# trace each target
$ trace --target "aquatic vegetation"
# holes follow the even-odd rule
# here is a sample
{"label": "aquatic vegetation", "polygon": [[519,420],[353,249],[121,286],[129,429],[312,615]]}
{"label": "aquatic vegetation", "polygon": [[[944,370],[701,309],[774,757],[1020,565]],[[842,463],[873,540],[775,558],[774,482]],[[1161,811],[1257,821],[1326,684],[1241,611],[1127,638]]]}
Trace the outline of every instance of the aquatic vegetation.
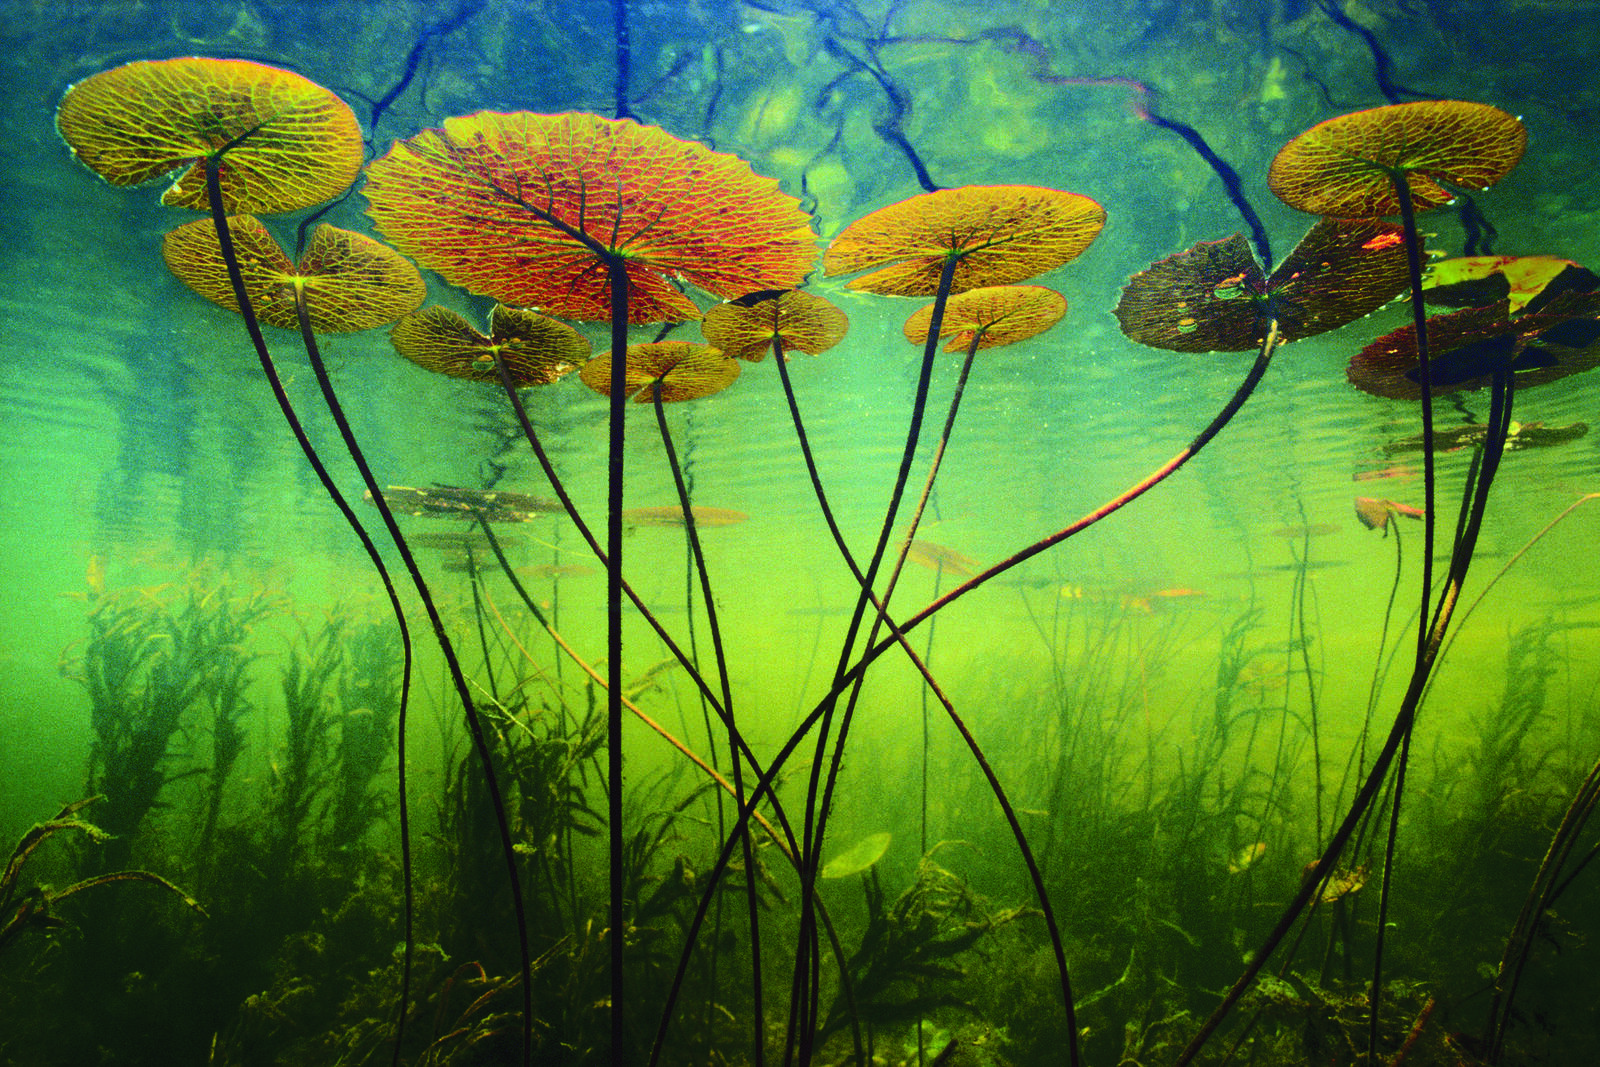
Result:
{"label": "aquatic vegetation", "polygon": [[[1425,280],[1415,214],[1504,176],[1527,137],[1507,111],[1446,100],[1382,108],[1322,123],[1281,151],[1267,182],[1287,202],[1325,216],[1276,267],[1243,179],[1194,128],[1158,112],[1153,80],[1057,75],[1063,39],[1086,70],[1129,43],[1187,32],[1159,12],[1104,42],[1042,11],[1013,27],[910,33],[908,9],[777,3],[672,12],[653,22],[614,4],[613,50],[571,47],[555,15],[494,20],[473,0],[424,27],[390,89],[339,89],[406,133],[385,151],[331,91],[260,64],[194,58],[118,67],[68,90],[57,123],[78,158],[118,185],[188,168],[166,199],[212,213],[166,235],[164,258],[187,287],[240,317],[302,449],[380,572],[398,628],[343,610],[245,618],[240,600],[158,598],[166,615],[97,587],[87,643],[67,661],[89,689],[97,739],[91,778],[131,854],[181,858],[213,918],[173,930],[69,891],[114,952],[43,960],[41,991],[81,991],[165,1056],[215,1062],[863,1063],[1452,1062],[1517,1058],[1517,1003],[1546,998],[1547,953],[1593,926],[1569,915],[1596,790],[1545,746],[1556,624],[1515,632],[1503,692],[1483,696],[1465,748],[1441,730],[1432,776],[1400,817],[1416,717],[1467,612],[1455,613],[1504,453],[1581,438],[1587,426],[1512,422],[1512,392],[1600,362],[1593,276],[1510,260],[1443,266]],[[1425,506],[1357,496],[1357,521],[1394,539],[1394,590],[1404,575],[1400,516],[1426,523],[1416,662],[1391,650],[1391,612],[1363,599],[1375,559],[1340,558],[1360,529],[1319,540],[1328,494],[1286,465],[1287,492],[1239,521],[1241,550],[1285,522],[1239,595],[1214,585],[1196,515],[1231,502],[1174,489],[1127,540],[1049,568],[1038,557],[1162,485],[1231,424],[1287,341],[1303,376],[1332,348],[1299,344],[1377,312],[1410,287],[1415,324],[1368,345],[1347,374],[1383,397],[1422,401],[1423,432],[1383,427],[1395,450],[1425,454]],[[1172,254],[1132,276],[1115,311],[1126,337],[1167,352],[1255,352],[1217,413],[1169,460],[1065,526],[1052,510],[1095,479],[1092,421],[1135,410],[1154,439],[1168,401],[1116,366],[1084,299],[1100,264],[1050,289],[1031,281],[1105,245],[1099,200],[1025,183],[940,187],[934,175],[989,180],[979,146],[1007,142],[1026,173],[1095,174],[1123,137],[1109,115],[1053,116],[1084,135],[1070,154],[970,127],[957,85],[911,103],[914,63],[983,55],[975,98],[1043,117],[1049,87],[1116,84],[1134,90],[1136,117],[1184,139],[1090,187],[1136,240],[1169,241],[1137,214],[1171,196]],[[934,497],[981,349],[996,371],[1062,383],[1036,411],[1002,390],[984,400],[1051,483],[1025,490],[1048,535],[1014,533],[1002,493]],[[316,336],[390,324],[393,351],[435,374],[501,388],[471,415],[482,441],[421,441],[426,430],[467,429],[462,411],[421,410],[415,394],[464,398],[473,391],[392,362],[405,413],[374,472],[341,400]],[[383,557],[294,413],[259,324],[298,331],[327,409],[429,617],[440,651],[414,653]],[[827,536],[723,490],[706,442],[750,441],[742,477],[780,484],[771,411],[754,412],[740,367],[771,352]],[[1364,35],[1389,82],[1380,38],[1330,4],[1267,18],[1227,151],[1303,108],[1327,75],[1273,36],[1303,18]],[[919,347],[904,443],[874,471],[881,408],[830,417],[862,420],[815,457],[801,412],[807,373],[832,403],[851,373],[893,385],[896,335]],[[253,213],[309,209],[351,189],[367,156],[367,216],[394,248],[302,216],[293,253]],[[800,575],[817,587],[820,690],[779,688],[803,657],[776,628],[803,599]],[[1443,586],[1432,582],[1436,453],[1466,481]],[[1190,244],[1196,194],[1216,180],[1251,235]],[[605,604],[561,599],[578,552],[606,570]],[[554,72],[509,95],[486,89],[527,48]],[[1395,661],[1412,668],[1386,740],[1368,739]],[[1488,979],[1498,979],[1482,1044],[1452,1036]],[[834,515],[836,507],[894,466],[882,513]],[[591,63],[604,67],[615,118],[578,110]],[[1318,612],[1320,566],[1348,565],[1336,622]],[[407,750],[413,673],[439,736]],[[901,200],[895,169],[864,165],[863,144],[907,163],[924,193]],[[605,447],[583,435],[597,406],[569,375],[608,400]],[[423,310],[423,279],[406,255],[459,290]],[[627,441],[627,411],[652,410],[660,440]],[[1370,691],[1343,661],[1369,644],[1379,638]],[[1464,425],[1435,433],[1430,405],[1448,392]],[[105,1058],[88,1035],[70,1035],[62,1062]],[[903,321],[874,297],[932,298]],[[455,45],[481,52],[477,76],[449,66]],[[392,411],[375,404],[353,421],[376,436]],[[891,851],[921,822],[918,865]],[[942,613],[983,587],[976,620]],[[526,486],[522,439],[550,488]],[[922,423],[950,387],[937,442]],[[1022,613],[1040,646],[1002,630]],[[1223,1048],[1223,1016],[1250,1012]],[[1465,309],[1427,320],[1422,299]],[[911,721],[921,711],[921,791]],[[358,369],[387,389],[381,358]],[[182,1025],[148,1008],[183,1003]],[[354,592],[337,562],[332,595]],[[1481,422],[1470,392],[1492,391]]]}
{"label": "aquatic vegetation", "polygon": [[[965,975],[959,960],[992,933],[1025,914],[1024,907],[992,913],[962,880],[934,862],[931,852],[919,861],[913,881],[893,900],[888,899],[875,864],[859,874],[865,899],[865,927],[848,962],[848,976],[841,976],[841,988],[820,1025],[822,1039],[842,1030],[854,1020],[867,1024],[866,1053],[871,1057],[878,1035],[897,1024],[914,1023],[943,1007],[962,1008],[965,1004],[954,996],[949,985]],[[849,875],[824,868],[822,877],[841,878]]]}
{"label": "aquatic vegetation", "polygon": [[[355,180],[362,163],[360,129],[353,112],[336,95],[295,73],[252,62],[191,57],[134,63],[104,71],[70,88],[57,113],[58,128],[81,162],[116,186],[138,186],[163,178],[182,166],[185,172],[161,198],[166,205],[204,210],[220,200],[235,212],[284,212],[318,204],[339,194]],[[218,166],[226,154],[227,168]]]}
{"label": "aquatic vegetation", "polygon": [[70,833],[80,834],[96,845],[103,844],[110,838],[107,832],[79,818],[78,813],[101,798],[93,797],[64,806],[50,819],[31,828],[16,845],[0,876],[0,916],[5,920],[0,926],[0,952],[4,951],[28,931],[58,929],[67,923],[53,911],[64,901],[88,890],[124,882],[144,882],[166,889],[202,916],[206,910],[196,901],[166,879],[147,870],[118,870],[82,879],[62,889],[52,889],[46,886],[21,887],[23,870],[34,853],[53,837]]}
{"label": "aquatic vegetation", "polygon": [[783,359],[788,351],[800,351],[814,356],[833,347],[843,340],[849,325],[848,317],[828,300],[814,294],[792,289],[783,291],[754,293],[713,306],[701,317],[700,328],[707,341],[730,357],[761,362],[770,349]]}
{"label": "aquatic vegetation", "polygon": [[448,308],[433,307],[401,317],[391,331],[390,338],[397,352],[425,369],[451,376],[494,384],[499,382],[496,364],[504,363],[513,382],[519,387],[548,384],[581,367],[590,357],[590,343],[571,327],[533,311],[497,304],[490,314],[490,334],[486,336]]}
{"label": "aquatic vegetation", "polygon": [[[145,817],[162,802],[167,785],[190,772],[177,764],[184,733],[194,727],[204,708],[211,712],[213,732],[210,811],[218,810],[221,790],[242,745],[237,719],[249,709],[246,670],[257,657],[245,650],[254,626],[280,609],[275,597],[257,590],[239,594],[200,570],[185,590],[120,589],[94,594],[87,620],[90,635],[62,666],[88,692],[94,741],[87,786],[102,799],[97,822],[109,838],[91,861],[100,870],[126,866]],[[214,828],[215,816],[208,813],[207,824]]]}

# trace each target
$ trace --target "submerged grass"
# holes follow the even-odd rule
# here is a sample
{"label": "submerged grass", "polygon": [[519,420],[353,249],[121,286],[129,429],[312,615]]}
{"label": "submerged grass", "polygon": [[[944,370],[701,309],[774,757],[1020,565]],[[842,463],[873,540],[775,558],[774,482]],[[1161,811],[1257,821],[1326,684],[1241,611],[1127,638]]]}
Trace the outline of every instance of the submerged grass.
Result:
{"label": "submerged grass", "polygon": [[[199,570],[141,609],[148,618],[189,617],[187,632],[220,635],[192,647],[158,644],[141,663],[158,677],[171,659],[234,665],[220,702],[189,701],[154,769],[162,784],[124,844],[126,860],[174,884],[203,885],[204,919],[153,894],[56,892],[50,928],[10,940],[1,987],[12,1061],[46,1065],[110,1054],[129,1065],[185,1055],[217,1064],[379,1063],[389,1056],[398,966],[392,804],[376,786],[371,731],[394,719],[393,630],[338,616],[313,631],[288,622],[288,603]],[[1052,665],[1000,664],[965,702],[1033,837],[1076,972],[1081,1049],[1088,1062],[1159,1063],[1171,1058],[1251,949],[1317,844],[1305,722],[1255,670],[1267,632],[1261,611],[1248,608],[1214,623],[1176,613],[1152,615],[1055,596],[1037,628]],[[946,736],[934,731],[932,833],[951,840],[912,860],[922,814],[912,790],[875,814],[898,844],[863,873],[817,883],[835,948],[819,974],[821,1062],[928,1063],[944,1052],[1024,1064],[1059,1062],[1062,1035],[1038,915],[1007,853],[992,797]],[[1478,732],[1416,773],[1389,920],[1397,931],[1378,1025],[1384,1046],[1413,1064],[1473,1062],[1502,948],[1573,786],[1548,691],[1561,661],[1560,627],[1545,620],[1513,633],[1500,692],[1470,719]],[[599,790],[604,715],[594,687],[548,687],[501,658],[498,701],[481,704],[516,839],[534,948],[535,1047],[541,1063],[592,1063],[606,1059],[607,899]],[[413,802],[433,825],[417,848],[417,955],[402,1061],[435,1065],[501,1062],[518,1056],[521,996],[515,947],[491,934],[511,912],[487,800],[458,727],[446,728],[450,743]],[[720,837],[713,786],[699,771],[642,778],[628,789],[625,952],[640,1009],[633,1040],[647,1042]],[[1323,903],[1293,952],[1241,1005],[1244,1026],[1227,1038],[1238,1063],[1363,1063],[1373,889],[1359,885]],[[708,936],[719,948],[690,969],[665,1062],[705,1062],[748,1044],[750,954],[737,902],[756,892],[773,988],[783,989],[798,884],[781,838],[756,834],[753,872],[737,861],[717,892],[736,905]],[[1502,1062],[1564,1062],[1591,1049],[1568,949],[1591,935],[1594,889],[1578,863],[1554,904],[1526,924],[1529,960],[1502,1024]],[[114,593],[90,605],[86,663],[140,629],[105,627]],[[94,706],[142,722],[144,674],[126,671],[121,699],[103,686]],[[1169,706],[1171,682],[1212,661],[1211,685]],[[227,630],[242,604],[271,605],[245,637]],[[56,1007],[70,1002],[92,1022],[64,1031]],[[659,704],[678,698],[645,680],[633,698]],[[770,1055],[782,1050],[781,1015],[767,1026]],[[78,870],[95,870],[103,844],[85,848]],[[839,812],[847,828],[862,818],[854,800]],[[1281,728],[1290,757],[1270,756]],[[89,781],[106,781],[98,748]]]}

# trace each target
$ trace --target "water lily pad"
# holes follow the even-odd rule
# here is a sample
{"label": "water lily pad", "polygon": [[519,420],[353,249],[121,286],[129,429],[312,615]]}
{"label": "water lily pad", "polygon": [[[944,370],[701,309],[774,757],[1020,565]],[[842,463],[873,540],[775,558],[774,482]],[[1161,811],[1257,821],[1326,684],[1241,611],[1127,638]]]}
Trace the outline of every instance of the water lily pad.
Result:
{"label": "water lily pad", "polygon": [[1264,278],[1247,240],[1239,233],[1223,241],[1202,242],[1133,276],[1114,311],[1125,334],[1144,345],[1182,352],[1243,351],[1259,349],[1274,318],[1278,319],[1280,339],[1289,342],[1329,331],[1372,312],[1394,298],[1408,283],[1408,269],[1401,228],[1377,219],[1327,219],[1319,220],[1269,278]]}
{"label": "water lily pad", "polygon": [[[1600,294],[1565,293],[1540,307],[1512,318],[1507,300],[1429,318],[1430,386],[1435,395],[1485,387],[1500,370],[1511,370],[1518,390],[1545,383],[1600,366]],[[1347,379],[1360,390],[1387,398],[1413,400],[1421,396],[1419,362],[1414,326],[1407,326],[1378,338],[1354,356],[1347,367]]]}
{"label": "water lily pad", "polygon": [[590,356],[591,347],[587,339],[567,325],[533,311],[497,305],[491,312],[489,335],[482,334],[457,313],[443,307],[432,307],[402,318],[391,331],[391,341],[399,354],[430,371],[468,380],[499,384],[496,359],[505,365],[514,384],[520,387],[549,384],[580,367]]}
{"label": "water lily pad", "polygon": [[847,283],[851,289],[886,295],[920,296],[935,295],[944,263],[951,258],[957,258],[950,292],[959,293],[973,288],[1018,283],[1056,268],[1077,257],[1091,244],[1105,223],[1105,211],[1097,202],[1079,194],[1032,186],[968,186],[921,194],[878,210],[849,225],[833,240],[824,257],[825,273],[830,276],[872,271]]}
{"label": "water lily pad", "polygon": [[1477,191],[1496,184],[1521,159],[1528,134],[1519,119],[1501,109],[1479,103],[1429,100],[1390,105],[1339,116],[1316,125],[1280,149],[1269,170],[1268,185],[1290,207],[1315,214],[1351,217],[1389,216],[1401,211],[1392,175],[1405,176],[1415,210],[1422,211],[1451,202],[1455,197],[1449,186]]}
{"label": "water lily pad", "polygon": [[[384,325],[418,308],[427,293],[418,270],[399,253],[364,235],[323,224],[317,227],[298,266],[293,265],[258,219],[243,214],[228,221],[247,295],[259,321],[281,328],[298,329],[297,292],[303,292],[313,332],[355,332]],[[199,219],[166,234],[162,254],[170,270],[191,289],[212,302],[237,313],[239,309],[212,219]]]}
{"label": "water lily pad", "polygon": [[130,63],[95,75],[69,88],[57,112],[57,127],[79,160],[115,186],[134,186],[153,181],[183,167],[189,168],[162,197],[163,204],[204,210],[209,208],[203,161],[222,150],[220,177],[225,210],[231,213],[291,211],[321,203],[343,192],[356,178],[364,158],[360,126],[350,108],[332,92],[295,73],[248,61],[188,57]]}
{"label": "water lily pad", "polygon": [[842,340],[848,328],[848,319],[844,312],[824,298],[797,290],[784,290],[752,294],[708,309],[701,322],[701,330],[707,341],[730,357],[756,362],[763,360],[775,341],[779,339],[785,352],[797,350],[815,355],[832,347]]}
{"label": "water lily pad", "polygon": [[[947,352],[965,351],[975,343],[979,349],[1009,345],[1040,334],[1058,323],[1067,311],[1067,300],[1054,290],[1039,286],[990,286],[966,291],[949,298],[940,327],[940,336],[952,338],[945,348]],[[929,305],[912,314],[904,325],[903,331],[908,341],[917,345],[925,345],[934,307]]]}
{"label": "water lily pad", "polygon": [[799,285],[816,260],[815,238],[798,201],[739,159],[638,123],[579,113],[552,115],[484,111],[452,119],[403,141],[369,167],[365,192],[375,226],[399,248],[453,283],[511,305],[531,307],[576,320],[608,320],[611,315],[609,274],[597,249],[625,260],[629,283],[628,318],[633,323],[694,320],[701,312],[678,286],[685,282],[723,298]]}
{"label": "water lily pad", "polygon": [[[668,403],[697,399],[721,391],[739,377],[741,364],[710,345],[681,342],[656,342],[628,346],[625,371],[626,391],[638,403],[648,404],[654,401],[654,386],[659,382],[661,401]],[[610,395],[612,366],[610,352],[600,352],[580,369],[580,380],[600,395]]]}

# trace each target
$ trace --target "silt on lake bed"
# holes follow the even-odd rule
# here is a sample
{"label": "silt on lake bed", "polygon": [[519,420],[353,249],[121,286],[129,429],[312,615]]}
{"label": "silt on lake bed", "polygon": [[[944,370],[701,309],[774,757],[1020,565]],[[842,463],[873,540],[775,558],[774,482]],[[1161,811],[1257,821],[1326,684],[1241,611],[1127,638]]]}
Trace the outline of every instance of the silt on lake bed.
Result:
{"label": "silt on lake bed", "polygon": [[1600,1056],[1591,940],[1599,934],[1600,634],[1592,368],[1600,361],[1599,199],[1588,58],[1600,11],[1538,0],[1446,7],[1398,2],[789,3],[178,2],[13,11],[5,413],[7,584],[3,833],[16,843],[0,884],[0,1054],[6,1063],[414,1064],[1588,1064]]}

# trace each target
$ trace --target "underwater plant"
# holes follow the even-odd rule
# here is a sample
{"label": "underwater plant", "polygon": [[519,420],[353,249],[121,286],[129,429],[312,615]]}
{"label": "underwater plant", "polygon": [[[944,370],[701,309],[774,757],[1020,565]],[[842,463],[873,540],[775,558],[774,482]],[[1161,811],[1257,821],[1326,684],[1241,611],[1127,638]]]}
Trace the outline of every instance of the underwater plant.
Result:
{"label": "underwater plant", "polygon": [[[481,112],[406,139],[370,167],[366,194],[376,227],[424,265],[465,288],[515,304],[534,304],[568,317],[609,321],[611,378],[608,456],[607,537],[603,551],[569,503],[569,513],[608,571],[608,812],[611,889],[613,1054],[620,1055],[625,1040],[621,882],[623,860],[621,663],[624,453],[629,324],[698,318],[698,309],[670,283],[669,274],[722,297],[797,285],[816,257],[809,222],[794,200],[739,160],[628,120],[578,114],[554,116]],[[505,391],[552,483],[559,481],[543,456],[509,374],[496,359]]]}
{"label": "underwater plant", "polygon": [[[363,153],[358,122],[337,95],[298,75],[253,62],[190,57],[172,60],[135,62],[100,73],[68,89],[57,111],[57,127],[79,160],[115,185],[139,185],[184,167],[184,174],[163,197],[164,204],[210,210],[212,231],[186,230],[169,247],[169,260],[201,294],[238,310],[281,412],[328,495],[358,537],[384,586],[406,650],[402,695],[409,693],[411,646],[404,612],[380,553],[320,459],[288,397],[263,336],[241,260],[263,256],[263,268],[250,278],[285,314],[290,306],[325,401],[407,568],[450,671],[493,794],[498,794],[470,690],[431,596],[342,411],[314,339],[314,328],[363,329],[420,305],[423,290],[414,267],[372,240],[322,226],[301,266],[304,274],[288,271],[253,219],[243,224],[246,256],[236,247],[229,213],[294,210],[320,203],[347,189],[360,169]],[[408,848],[404,739],[405,707],[400,712],[399,796],[403,851]],[[517,874],[509,830],[501,814],[500,837],[508,877],[515,886]],[[530,968],[525,929],[518,923],[524,973]],[[216,277],[215,258],[221,259],[228,285],[224,288]],[[412,896],[407,888],[405,913],[409,924]]]}
{"label": "underwater plant", "polygon": [[[1311,616],[1307,546],[1292,554],[1291,636],[1263,652],[1255,579],[1239,598],[1206,585],[1203,515],[1226,512],[1258,472],[1193,471],[1128,528],[1054,567],[1031,560],[1161,484],[1221,433],[1290,342],[1362,317],[1412,281],[1404,226],[1369,218],[1320,221],[1290,260],[1276,267],[1239,175],[1157,95],[1214,123],[1229,153],[1251,151],[1349,91],[1343,32],[1362,35],[1394,100],[1384,36],[1447,21],[1437,7],[1285,3],[1260,12],[1116,0],[1103,12],[1020,9],[1004,27],[901,4],[770,2],[588,12],[455,0],[428,14],[391,7],[348,26],[338,12],[267,3],[203,46],[198,8],[170,26],[196,46],[271,54],[269,41],[339,39],[349,56],[284,52],[358,106],[361,147],[323,198],[340,195],[374,157],[369,213],[381,233],[456,290],[428,309],[398,253],[375,290],[354,279],[344,295],[362,306],[403,294],[390,338],[400,355],[431,371],[497,388],[485,397],[381,363],[344,369],[377,382],[359,411],[413,470],[362,476],[401,553],[447,596],[433,620],[452,678],[425,651],[418,694],[437,714],[438,746],[408,748],[403,712],[411,650],[375,640],[358,656],[352,620],[340,669],[284,691],[249,658],[284,651],[254,637],[231,669],[268,682],[195,704],[197,752],[214,751],[179,797],[202,792],[230,923],[266,913],[272,886],[294,886],[302,914],[235,941],[203,931],[182,951],[211,984],[150,983],[209,1037],[211,1062],[500,1063],[522,1062],[643,1062],[680,1062],[1170,1062],[1299,884],[1313,805],[1303,747],[1330,746],[1339,628]],[[1003,557],[981,557],[985,539],[1057,505],[1163,432],[1200,361],[1133,355],[1076,294],[1071,323],[1016,359],[980,407],[968,371],[1003,319],[988,297],[1028,289],[1045,318],[1065,302],[1023,278],[957,291],[960,270],[1029,243],[995,186],[938,188],[955,181],[1061,180],[1114,206],[1120,240],[1181,248],[1221,184],[1250,236],[1200,244],[1141,273],[1117,311],[1128,335],[1183,352],[1255,352],[1233,397],[1170,461],[1078,520]],[[1388,981],[1363,998],[1351,972],[1366,961],[1378,884],[1338,897],[1380,848],[1392,776],[1300,906],[1304,927],[1244,1002],[1257,1014],[1219,1061],[1457,1061],[1444,1044],[1480,960],[1453,954],[1437,993]],[[327,383],[316,334],[342,321],[305,246],[321,210],[291,231],[217,195],[217,216],[169,235],[178,274],[243,318],[298,331],[350,453],[361,455]],[[902,383],[885,301],[850,293],[856,336],[814,269],[817,239],[913,187],[929,192],[905,210],[929,285],[903,333],[924,350],[906,449],[885,515],[832,513],[892,466],[865,446],[904,413],[867,399]],[[348,152],[348,135],[296,134],[273,108],[285,90],[254,65],[186,59],[158,69],[173,107],[123,138],[198,121],[200,192],[268,138]],[[871,922],[858,923],[857,808],[911,818],[917,697],[923,724],[922,836],[970,838],[925,919],[893,928],[894,887],[926,872],[869,864]],[[664,409],[691,359],[729,377],[770,350],[836,559],[792,511],[775,524],[756,501],[790,491],[770,393]],[[950,486],[957,406],[966,425],[1037,463],[1041,477],[1013,502],[991,481],[956,503]],[[1515,300],[1484,320],[1500,339],[1437,368],[1436,380],[1512,362],[1523,379],[1552,357]],[[962,901],[1033,905],[1002,826],[1022,851],[1050,945],[1028,911],[961,952],[924,954],[910,930],[981,918]],[[1411,937],[1449,842],[1409,839],[1392,928]],[[643,499],[653,442],[624,439],[627,396],[654,410],[677,501]],[[264,890],[250,891],[273,796],[303,841]],[[1312,505],[1331,449],[1298,464],[1297,425],[1261,452]],[[937,447],[920,423],[957,371],[932,362],[966,305],[977,313],[949,350],[967,352]],[[560,615],[575,545],[606,566],[603,636],[597,597]],[[845,457],[813,456],[788,358],[807,351],[818,421]],[[1457,397],[1465,426],[1409,446],[1431,458],[1448,439],[1466,464],[1496,432]],[[781,643],[783,614],[817,576],[813,660]],[[370,783],[398,742],[400,857]],[[1070,84],[1131,88],[1132,117],[1078,104]],[[968,233],[928,205],[984,201],[992,216]],[[314,759],[261,745],[245,725],[281,734],[285,717]],[[577,372],[610,401],[606,446],[582,390],[560,379]],[[1558,925],[1537,888],[1517,949]],[[699,543],[710,526],[745,519],[751,513],[721,561]],[[151,855],[177,817],[156,815],[128,835]],[[930,760],[937,701],[962,738]],[[1362,516],[1394,530],[1398,586],[1401,508],[1367,504]],[[411,852],[407,799],[440,815]],[[776,686],[792,665],[806,669],[792,718]],[[1004,631],[1021,607],[1039,630],[1041,649]],[[1386,620],[1368,706],[1375,722],[1390,635]],[[519,485],[524,472],[521,436],[551,487]],[[1359,787],[1369,768],[1365,733],[1345,775]],[[249,86],[248,102],[204,84],[219,73]],[[652,733],[674,745],[659,779],[649,758]],[[1474,84],[1441,61],[1426,88]],[[601,108],[615,117],[470,110]],[[1547,435],[1506,424],[1502,452]],[[1012,391],[1027,373],[1049,376],[1049,394]],[[1390,375],[1414,375],[1428,329]],[[681,577],[683,611],[650,598]],[[1518,804],[1531,820],[1554,812],[1543,793]],[[935,570],[931,583],[898,579],[907,560]],[[1037,403],[1043,420],[982,423]],[[530,545],[549,552],[550,570],[519,567]],[[385,906],[406,893],[404,943]],[[1400,952],[1391,972],[1440,961]],[[754,493],[712,500],[722,478]],[[1205,36],[1203,55],[1161,47]],[[152,95],[132,74],[117,97]],[[923,504],[954,530],[926,531]],[[416,385],[445,403],[420,413]]]}
{"label": "underwater plant", "polygon": [[[185,735],[205,708],[220,727],[214,731],[210,770],[210,812],[218,811],[222,787],[242,745],[236,720],[248,708],[249,668],[255,659],[243,646],[254,625],[280,608],[275,598],[261,591],[241,596],[198,569],[180,595],[159,596],[137,588],[94,591],[88,616],[89,636],[64,665],[64,670],[84,687],[90,698],[90,725],[95,737],[88,773],[88,789],[103,800],[98,824],[109,838],[89,862],[100,871],[127,865],[142,822],[159,805],[167,784],[195,770],[174,765]],[[215,815],[208,813],[205,824],[214,830]]]}
{"label": "underwater plant", "polygon": [[88,890],[124,882],[145,882],[167,890],[203,917],[207,912],[198,902],[165,878],[145,870],[115,870],[82,879],[62,889],[52,889],[46,886],[21,887],[23,870],[36,851],[52,838],[70,833],[80,834],[96,845],[105,844],[111,837],[106,831],[77,817],[83,809],[104,798],[96,796],[66,805],[47,821],[37,824],[25,833],[14,848],[0,876],[0,949],[1,953],[30,930],[52,930],[65,925],[65,921],[52,911],[64,901]]}

